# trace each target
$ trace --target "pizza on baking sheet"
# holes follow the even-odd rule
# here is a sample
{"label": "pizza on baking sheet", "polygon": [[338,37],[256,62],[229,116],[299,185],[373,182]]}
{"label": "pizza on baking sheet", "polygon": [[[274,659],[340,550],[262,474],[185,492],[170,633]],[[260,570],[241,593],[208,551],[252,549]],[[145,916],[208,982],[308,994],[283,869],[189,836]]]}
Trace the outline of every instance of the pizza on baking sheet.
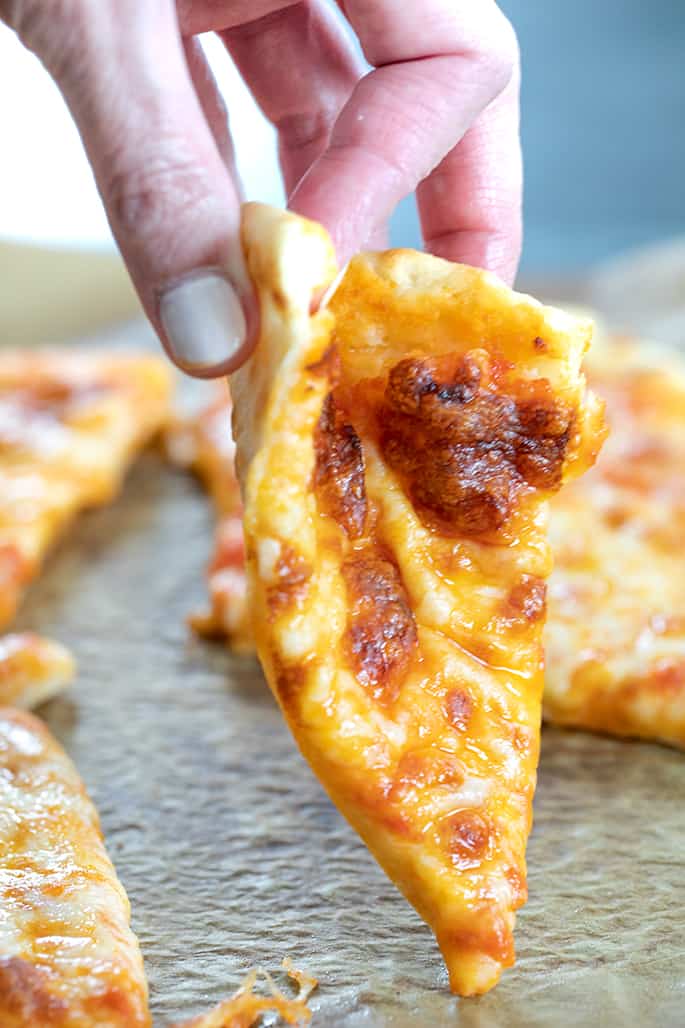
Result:
{"label": "pizza on baking sheet", "polygon": [[116,495],[132,457],[163,425],[169,410],[172,376],[165,359],[141,354],[109,353],[84,348],[37,350],[0,349],[0,626],[7,624],[13,616],[26,585],[35,577],[48,548],[76,513],[85,508],[106,503]]}
{"label": "pizza on baking sheet", "polygon": [[28,709],[38,706],[64,690],[72,681],[75,671],[75,662],[70,652],[61,644],[29,632],[8,634],[0,637],[0,707],[11,706]]}
{"label": "pizza on baking sheet", "polygon": [[227,638],[235,651],[254,649],[246,598],[245,559],[240,490],[234,471],[235,448],[230,427],[231,405],[227,382],[212,383],[210,400],[195,414],[173,418],[165,434],[168,455],[175,464],[192,469],[205,485],[212,498],[217,518],[213,554],[207,569],[210,606],[209,612],[192,615],[189,621],[195,632],[211,638]]}
{"label": "pizza on baking sheet", "polygon": [[[316,979],[294,968],[290,960],[286,958],[281,965],[298,987],[298,994],[294,997],[288,997],[279,990],[266,971],[253,970],[246,977],[242,985],[229,999],[222,1002],[207,1013],[182,1023],[176,1028],[249,1028],[259,1022],[264,1014],[276,1013],[284,1024],[303,1026],[311,1022],[311,1012],[307,1005],[307,1000],[318,984]],[[269,995],[256,994],[254,990],[260,973],[266,978]]]}
{"label": "pizza on baking sheet", "polygon": [[[685,364],[672,350],[595,332],[588,361],[590,382],[607,401],[611,433],[595,468],[552,500],[550,534],[555,562],[548,589],[547,651],[543,713],[548,722],[685,746],[685,567],[679,538],[685,533]],[[241,530],[237,512],[229,521],[230,578],[217,577],[213,593],[221,616],[212,619],[213,634],[219,634],[222,626],[242,625],[241,644],[245,649],[249,641]],[[235,498],[233,446],[227,447],[225,430],[203,437],[204,452],[216,448],[206,465],[215,469],[217,485]],[[228,410],[228,392],[223,390],[197,418],[197,432],[202,432],[203,419],[215,416],[217,402]]]}
{"label": "pizza on baking sheet", "polygon": [[685,363],[675,353],[627,340],[607,340],[591,357],[587,369],[591,383],[606,401],[611,434],[595,468],[553,500],[550,533],[556,565],[550,580],[544,713],[548,720],[561,724],[620,735],[643,737],[685,747],[685,418]]}
{"label": "pizza on baking sheet", "polygon": [[260,303],[261,335],[251,360],[231,377],[238,473],[243,485],[248,583],[257,648],[265,673],[299,745],[329,793],[400,889],[435,931],[455,993],[482,994],[512,962],[514,912],[526,898],[525,855],[539,746],[545,582],[552,563],[545,529],[548,497],[592,463],[603,436],[602,405],[586,392],[580,364],[591,337],[591,325],[510,291],[492,275],[411,251],[357,256],[315,314],[311,304],[337,277],[333,246],[322,227],[260,205],[247,204],[242,227],[246,260]]}
{"label": "pizza on baking sheet", "polygon": [[142,1028],[151,1024],[147,1005],[147,987],[139,945],[129,926],[129,902],[105,850],[95,810],[71,761],[40,721],[27,713],[5,708],[0,711],[0,1025],[4,1028]]}

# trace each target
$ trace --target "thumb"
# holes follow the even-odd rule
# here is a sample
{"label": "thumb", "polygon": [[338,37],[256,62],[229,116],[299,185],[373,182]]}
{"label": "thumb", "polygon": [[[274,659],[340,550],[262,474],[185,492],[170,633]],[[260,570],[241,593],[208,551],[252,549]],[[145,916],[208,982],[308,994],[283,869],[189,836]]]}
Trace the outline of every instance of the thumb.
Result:
{"label": "thumb", "polygon": [[252,319],[250,290],[239,246],[239,194],[206,120],[190,74],[172,0],[142,4],[137,0],[101,0],[96,7],[86,0],[14,0],[11,23],[56,79],[79,129],[114,234],[144,308],[174,363],[198,377],[213,377],[234,370],[248,355]]}

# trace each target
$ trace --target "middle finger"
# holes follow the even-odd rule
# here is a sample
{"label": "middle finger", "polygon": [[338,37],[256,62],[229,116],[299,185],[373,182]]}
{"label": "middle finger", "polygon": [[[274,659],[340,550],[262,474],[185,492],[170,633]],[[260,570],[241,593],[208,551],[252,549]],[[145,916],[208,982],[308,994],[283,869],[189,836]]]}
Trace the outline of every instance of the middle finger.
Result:
{"label": "middle finger", "polygon": [[277,128],[279,140],[279,156],[288,196],[312,164],[325,150],[335,121],[366,67],[355,51],[336,16],[316,0],[308,0],[282,9],[277,13],[222,31],[221,36],[237,67],[266,117]]}

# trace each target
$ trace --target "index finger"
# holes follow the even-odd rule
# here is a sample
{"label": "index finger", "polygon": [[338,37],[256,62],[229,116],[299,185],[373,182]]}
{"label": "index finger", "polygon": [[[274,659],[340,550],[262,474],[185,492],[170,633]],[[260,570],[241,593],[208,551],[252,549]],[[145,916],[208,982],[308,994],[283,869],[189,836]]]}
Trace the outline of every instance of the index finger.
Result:
{"label": "index finger", "polygon": [[[517,48],[513,31],[493,0],[432,0],[419,6],[398,4],[392,0],[347,0],[342,6],[374,70],[360,81],[337,119],[328,147],[301,182],[290,200],[292,209],[323,222],[330,231],[343,260],[352,254],[378,224],[387,218],[401,198],[410,193],[434,171],[509,84],[517,64]],[[487,191],[479,180],[473,189],[467,176],[449,179],[449,190],[467,189],[458,206],[468,212],[470,225],[482,231],[478,210]],[[520,204],[520,179],[517,135],[514,131],[511,179],[519,181],[512,190],[510,181],[494,183],[495,190],[505,186],[509,203]],[[515,265],[519,242],[514,229],[501,267]],[[435,223],[433,202],[430,236],[442,236]],[[458,226],[446,223],[445,231],[458,232]]]}

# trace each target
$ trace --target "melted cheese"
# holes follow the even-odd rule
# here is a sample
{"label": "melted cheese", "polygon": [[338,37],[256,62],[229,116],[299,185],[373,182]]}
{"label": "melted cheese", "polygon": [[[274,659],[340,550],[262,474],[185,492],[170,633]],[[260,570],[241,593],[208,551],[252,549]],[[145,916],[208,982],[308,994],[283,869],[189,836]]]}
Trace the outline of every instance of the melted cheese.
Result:
{"label": "melted cheese", "polygon": [[603,436],[600,407],[585,391],[580,368],[591,326],[511,292],[488,274],[404,250],[354,259],[324,309],[311,316],[310,301],[335,277],[333,249],[320,227],[249,204],[243,222],[247,261],[259,296],[262,334],[251,361],[232,378],[239,473],[244,477],[248,574],[258,654],[301,749],[333,798],[389,874],[437,934],[455,991],[466,995],[486,991],[513,960],[514,911],[526,899],[525,854],[538,753],[545,577],[552,566],[545,530],[547,498],[591,462]]}
{"label": "melted cheese", "polygon": [[589,364],[590,379],[606,401],[611,434],[594,470],[554,500],[550,528],[556,563],[550,584],[545,703],[545,716],[556,723],[620,735],[639,736],[685,747],[685,567],[682,542],[685,531],[685,367],[676,355],[621,340],[608,341]]}
{"label": "melted cheese", "polygon": [[20,708],[29,709],[39,705],[63,691],[73,678],[75,671],[74,659],[67,649],[60,644],[40,637],[31,633],[15,633],[0,638],[0,707],[9,705]]}
{"label": "melted cheese", "polygon": [[124,474],[135,453],[158,430],[167,416],[172,379],[164,359],[139,355],[109,354],[85,350],[0,350],[0,625],[7,623],[14,614],[24,588],[37,572],[48,548],[80,509],[109,502],[118,491]]}
{"label": "melted cheese", "polygon": [[146,1028],[151,1024],[147,1007],[147,990],[139,946],[129,927],[129,902],[103,846],[97,815],[72,764],[41,722],[27,714],[4,709],[0,711],[0,1024],[5,1028]]}
{"label": "melted cheese", "polygon": [[[233,996],[219,1004],[207,1013],[185,1022],[175,1028],[250,1028],[260,1022],[263,1015],[275,1013],[284,1024],[305,1026],[311,1022],[311,1012],[307,1005],[308,998],[318,985],[317,980],[294,968],[286,957],[282,966],[298,987],[298,994],[293,998],[286,996],[277,988],[268,972],[257,970],[250,972],[241,986]],[[260,974],[266,979],[269,995],[259,995],[253,991]]]}

